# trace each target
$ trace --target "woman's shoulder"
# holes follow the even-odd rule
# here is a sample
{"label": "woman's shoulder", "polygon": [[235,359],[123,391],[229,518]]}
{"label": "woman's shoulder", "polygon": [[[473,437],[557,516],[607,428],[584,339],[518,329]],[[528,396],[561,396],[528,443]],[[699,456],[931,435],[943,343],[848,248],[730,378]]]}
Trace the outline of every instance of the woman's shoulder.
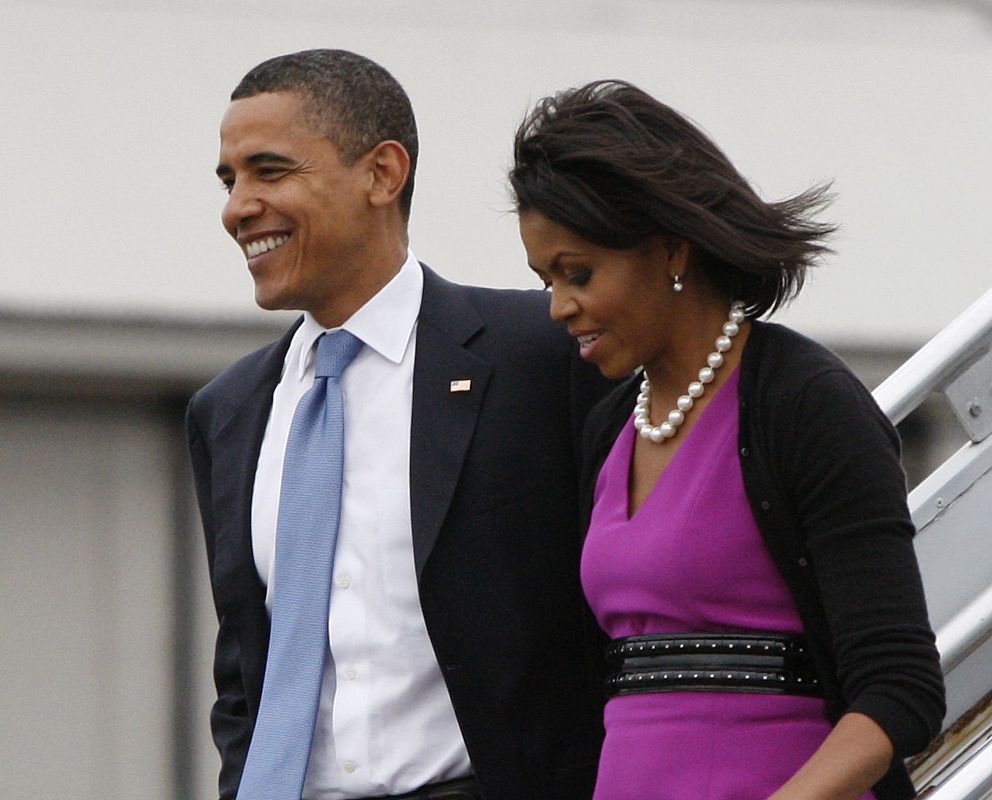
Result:
{"label": "woman's shoulder", "polygon": [[825,346],[785,326],[769,323],[756,323],[745,349],[739,390],[742,407],[747,407],[751,427],[757,432],[784,432],[785,439],[808,436],[812,431],[827,434],[832,438],[850,436],[856,430],[867,436],[872,432],[882,431],[889,442],[897,441],[890,422],[878,406],[869,389],[839,357]]}
{"label": "woman's shoulder", "polygon": [[801,333],[778,323],[754,321],[749,339],[745,347],[744,365],[752,371],[759,371],[762,366],[770,373],[782,374],[785,379],[811,377],[827,371],[836,370],[849,373],[849,369],[842,359],[827,347]]}
{"label": "woman's shoulder", "polygon": [[761,401],[773,403],[802,398],[811,391],[838,391],[844,394],[870,395],[868,390],[841,358],[824,345],[794,330],[779,324],[755,321],[742,357],[740,388],[742,400]]}

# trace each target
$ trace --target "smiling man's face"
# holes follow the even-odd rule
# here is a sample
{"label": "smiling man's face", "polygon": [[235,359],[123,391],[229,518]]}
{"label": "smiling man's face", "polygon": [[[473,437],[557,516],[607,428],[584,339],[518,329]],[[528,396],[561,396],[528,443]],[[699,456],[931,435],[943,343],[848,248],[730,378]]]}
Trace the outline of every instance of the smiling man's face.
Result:
{"label": "smiling man's face", "polygon": [[373,180],[368,157],[361,156],[351,165],[343,163],[337,145],[307,122],[298,93],[273,91],[232,101],[220,126],[221,147],[217,173],[230,195],[221,216],[225,229],[240,244],[255,284],[255,301],[264,309],[290,309],[310,311],[326,327],[338,326],[356,306],[352,295],[364,289],[362,270],[368,266],[367,254],[374,249],[368,196]]}

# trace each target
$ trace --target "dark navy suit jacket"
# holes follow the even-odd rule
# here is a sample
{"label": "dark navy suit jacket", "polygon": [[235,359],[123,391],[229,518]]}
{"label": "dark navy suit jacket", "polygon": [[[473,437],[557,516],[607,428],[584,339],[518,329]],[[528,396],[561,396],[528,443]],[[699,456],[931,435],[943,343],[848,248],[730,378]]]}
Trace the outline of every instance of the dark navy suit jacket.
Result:
{"label": "dark navy suit jacket", "polygon": [[[416,335],[410,460],[411,511],[415,564],[425,621],[485,800],[581,800],[591,795],[602,732],[602,638],[581,595],[578,573],[580,546],[577,492],[578,444],[586,412],[609,386],[577,357],[575,345],[548,317],[546,294],[465,287],[447,282],[425,267],[424,293]],[[271,405],[293,330],[281,340],[242,359],[197,393],[189,403],[187,429],[219,628],[214,667],[218,696],[211,715],[212,732],[221,756],[220,797],[235,798],[258,708],[266,660],[269,624],[251,547],[250,514],[256,464]],[[471,391],[451,393],[450,381],[471,379]]]}

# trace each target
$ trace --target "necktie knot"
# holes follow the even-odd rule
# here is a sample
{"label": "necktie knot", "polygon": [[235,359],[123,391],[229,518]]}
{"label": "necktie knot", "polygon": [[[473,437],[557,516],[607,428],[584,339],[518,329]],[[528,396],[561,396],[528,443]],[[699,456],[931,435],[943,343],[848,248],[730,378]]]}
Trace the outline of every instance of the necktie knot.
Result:
{"label": "necktie knot", "polygon": [[357,354],[363,345],[362,341],[348,331],[342,329],[331,333],[325,333],[318,339],[315,364],[315,378],[339,378],[344,370]]}

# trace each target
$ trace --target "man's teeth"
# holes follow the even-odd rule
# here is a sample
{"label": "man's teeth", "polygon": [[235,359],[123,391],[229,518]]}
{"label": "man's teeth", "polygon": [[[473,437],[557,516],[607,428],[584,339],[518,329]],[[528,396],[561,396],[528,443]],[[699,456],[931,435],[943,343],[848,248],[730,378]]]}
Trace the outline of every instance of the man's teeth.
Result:
{"label": "man's teeth", "polygon": [[277,248],[284,244],[288,240],[289,236],[283,235],[273,237],[252,241],[245,246],[246,255],[250,258],[252,258]]}
{"label": "man's teeth", "polygon": [[581,335],[576,338],[581,346],[587,346],[600,337],[600,333],[593,333],[591,334]]}

